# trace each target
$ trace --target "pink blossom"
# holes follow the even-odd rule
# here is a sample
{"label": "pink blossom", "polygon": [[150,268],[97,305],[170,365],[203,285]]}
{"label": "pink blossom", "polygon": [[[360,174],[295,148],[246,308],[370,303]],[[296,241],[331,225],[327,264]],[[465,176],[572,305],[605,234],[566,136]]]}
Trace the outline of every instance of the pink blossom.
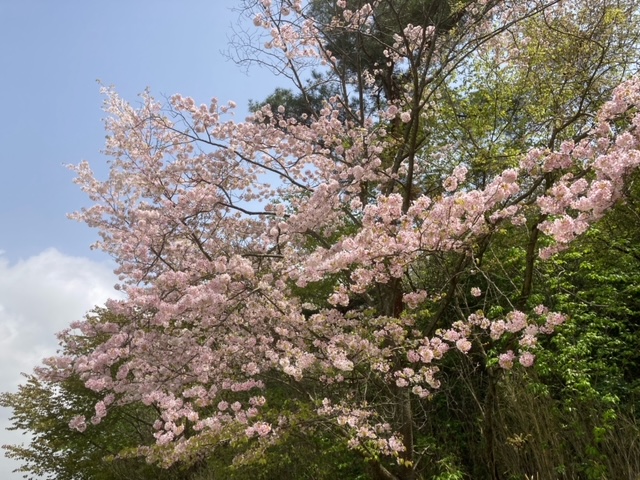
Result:
{"label": "pink blossom", "polygon": [[415,309],[426,299],[427,295],[426,291],[422,290],[417,292],[411,292],[403,295],[403,302],[411,309]]}
{"label": "pink blossom", "polygon": [[419,354],[414,350],[411,350],[407,352],[407,360],[413,363],[419,362],[421,358]]}
{"label": "pink blossom", "polygon": [[250,438],[256,435],[260,437],[265,437],[270,433],[272,429],[271,425],[265,422],[258,422],[253,425],[245,429],[245,435]]}
{"label": "pink blossom", "polygon": [[388,445],[391,452],[402,452],[406,450],[405,446],[400,439],[394,436],[393,436],[388,439]]}
{"label": "pink blossom", "polygon": [[451,192],[455,191],[458,187],[458,179],[452,176],[453,177],[449,177],[444,181],[443,186],[444,188],[447,192]]}
{"label": "pink blossom", "polygon": [[531,348],[536,346],[537,344],[537,339],[534,335],[530,334],[524,334],[519,341],[519,345],[522,346]]}
{"label": "pink blossom", "polygon": [[464,353],[466,353],[470,350],[472,346],[471,342],[467,339],[465,338],[461,338],[456,341],[456,345],[457,349]]}
{"label": "pink blossom", "polygon": [[515,360],[515,355],[513,351],[509,350],[507,352],[500,355],[499,356],[499,363],[500,367],[506,370],[510,370],[513,366],[514,358]]}
{"label": "pink blossom", "polygon": [[491,323],[490,330],[491,334],[491,338],[495,340],[499,339],[502,336],[506,329],[506,325],[504,321],[503,320],[499,320]]}
{"label": "pink blossom", "polygon": [[529,352],[524,352],[520,354],[519,359],[520,364],[525,367],[531,367],[533,364],[535,359],[535,355],[534,355]]}
{"label": "pink blossom", "polygon": [[418,349],[418,353],[420,357],[420,360],[424,363],[431,363],[435,356],[434,352],[430,347],[426,346],[422,346]]}
{"label": "pink blossom", "polygon": [[[290,119],[285,106],[263,105],[246,123],[233,120],[234,103],[220,104],[215,98],[204,104],[177,94],[164,105],[146,91],[135,106],[126,102],[111,88],[104,88],[109,172],[100,180],[86,161],[72,167],[90,205],[72,216],[98,230],[99,247],[116,260],[121,297],[108,303],[108,316],[81,320],[60,335],[63,355],[47,360],[41,377],[54,381],[77,375],[91,391],[105,392],[91,421],[99,422],[114,405],[140,401],[159,414],[154,424],[155,438],[173,462],[195,453],[199,442],[244,431],[247,437],[268,437],[297,422],[283,409],[276,428],[261,419],[265,379],[285,376],[298,399],[304,389],[327,400],[307,410],[343,428],[353,448],[365,446],[371,456],[396,455],[406,448],[397,433],[400,428],[393,396],[372,394],[403,388],[422,399],[441,386],[438,364],[452,351],[469,353],[474,345],[511,346],[497,357],[501,369],[532,365],[539,335],[553,332],[566,318],[539,305],[532,313],[514,310],[501,318],[471,312],[480,302],[489,312],[509,299],[495,299],[475,285],[467,292],[459,288],[472,278],[489,287],[501,273],[481,267],[478,245],[507,245],[494,239],[497,232],[514,232],[508,243],[519,249],[539,217],[544,259],[567,247],[623,198],[627,177],[640,166],[639,131],[640,78],[621,84],[599,112],[585,110],[585,119],[594,118],[597,125],[578,142],[564,141],[558,148],[522,150],[519,167],[467,178],[475,152],[452,141],[456,131],[424,133],[438,124],[440,88],[458,88],[438,73],[439,67],[469,67],[474,52],[508,67],[523,57],[513,46],[513,40],[527,44],[516,18],[532,18],[529,2],[495,2],[490,10],[471,2],[461,18],[469,28],[455,29],[457,49],[441,50],[447,39],[431,27],[404,24],[385,47],[383,64],[335,87],[315,114]],[[308,17],[309,11],[300,0],[281,3],[260,0],[253,22],[267,38],[268,58],[281,59],[284,74],[296,79],[298,69],[323,64],[328,80],[344,78],[344,68],[323,42],[323,30],[356,35],[375,35],[375,4],[339,1],[324,25]],[[396,97],[385,99],[381,73],[399,79],[415,68],[434,81],[400,82]],[[457,317],[430,337],[424,335],[431,318],[440,319],[439,310]],[[83,432],[87,420],[78,415],[69,426]],[[364,96],[360,109],[352,110],[351,93]],[[553,125],[557,118],[534,119],[541,125]],[[187,439],[182,429],[191,422],[195,427]],[[630,122],[616,122],[623,112]]]}
{"label": "pink blossom", "polygon": [[523,312],[517,311],[511,311],[507,316],[508,321],[505,326],[506,330],[512,333],[518,332],[524,329],[527,325],[527,316]]}
{"label": "pink blossom", "polygon": [[94,425],[100,423],[100,422],[107,414],[107,409],[104,401],[99,401],[95,406],[95,412],[96,412],[94,417],[92,417],[91,421]]}
{"label": "pink blossom", "polygon": [[395,382],[397,386],[401,388],[406,387],[410,384],[409,383],[407,380],[407,379],[400,377],[401,378],[397,378]]}
{"label": "pink blossom", "polygon": [[353,370],[354,366],[352,362],[348,359],[343,357],[339,357],[339,358],[334,359],[333,364],[338,370],[345,371],[349,371]]}
{"label": "pink blossom", "polygon": [[455,177],[459,182],[463,182],[465,180],[468,170],[464,165],[459,165],[454,168],[452,175],[452,177]]}
{"label": "pink blossom", "polygon": [[538,315],[543,315],[547,313],[548,312],[548,308],[546,306],[542,305],[537,305],[534,309],[535,313]]}
{"label": "pink blossom", "polygon": [[86,420],[84,416],[80,415],[78,416],[73,417],[73,418],[69,423],[69,427],[80,432],[84,432],[86,429]]}
{"label": "pink blossom", "polygon": [[502,174],[502,178],[505,183],[510,184],[516,182],[518,175],[518,174],[517,170],[513,169],[506,169]]}
{"label": "pink blossom", "polygon": [[431,394],[428,390],[419,385],[413,386],[411,392],[421,398],[426,398],[430,396]]}

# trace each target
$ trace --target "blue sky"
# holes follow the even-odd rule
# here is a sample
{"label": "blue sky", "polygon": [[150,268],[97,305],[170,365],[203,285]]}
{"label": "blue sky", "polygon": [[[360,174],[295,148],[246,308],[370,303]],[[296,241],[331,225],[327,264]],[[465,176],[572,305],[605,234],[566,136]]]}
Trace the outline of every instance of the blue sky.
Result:
{"label": "blue sky", "polygon": [[94,163],[101,161],[99,152],[103,144],[101,101],[96,80],[115,85],[120,94],[130,100],[147,87],[157,94],[169,95],[179,92],[206,103],[214,95],[222,102],[233,99],[243,108],[250,98],[262,99],[279,83],[265,70],[253,70],[250,75],[220,54],[227,46],[232,24],[239,16],[230,9],[239,5],[240,0],[179,1],[157,0],[114,0],[103,2],[72,0],[0,0],[0,59],[2,63],[0,79],[0,104],[3,110],[0,120],[0,159],[2,163],[0,197],[0,247],[11,261],[27,258],[51,246],[67,254],[86,254],[95,234],[65,219],[65,215],[79,207],[86,200],[71,182],[72,174],[61,165],[86,159]]}
{"label": "blue sky", "polygon": [[[155,95],[181,93],[204,103],[215,95],[222,103],[232,99],[239,105],[238,120],[244,118],[248,99],[263,100],[277,85],[286,86],[286,80],[275,78],[266,70],[253,69],[249,73],[223,56],[239,13],[230,10],[241,5],[241,0],[114,0],[99,2],[81,0],[0,0],[0,205],[0,358],[4,367],[0,375],[0,391],[15,391],[21,370],[29,372],[43,357],[56,351],[55,333],[112,294],[112,266],[107,256],[88,250],[97,233],[66,218],[66,214],[86,205],[86,198],[72,182],[73,175],[62,165],[87,160],[100,172],[105,160],[99,153],[105,143],[98,80],[115,86],[121,95],[134,102],[137,94],[149,86]],[[0,411],[0,444],[20,441],[21,437],[4,432],[9,411]],[[18,479],[21,475],[9,473],[16,465],[0,457],[0,479]]]}

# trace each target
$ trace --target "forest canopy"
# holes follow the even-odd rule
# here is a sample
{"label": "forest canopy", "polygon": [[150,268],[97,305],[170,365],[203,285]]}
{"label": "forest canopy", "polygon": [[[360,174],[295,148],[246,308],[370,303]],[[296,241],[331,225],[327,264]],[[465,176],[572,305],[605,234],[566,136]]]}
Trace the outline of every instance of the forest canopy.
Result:
{"label": "forest canopy", "polygon": [[27,478],[85,479],[154,478],[179,479],[287,478],[416,480],[421,479],[636,478],[640,473],[637,369],[640,343],[640,203],[637,168],[640,163],[640,79],[638,75],[638,8],[632,0],[377,0],[258,0],[245,2],[241,13],[252,18],[255,30],[237,33],[229,50],[239,63],[262,65],[282,74],[283,85],[267,98],[250,102],[251,116],[244,123],[234,120],[235,104],[205,103],[177,94],[162,102],[147,91],[133,104],[110,88],[103,88],[109,175],[98,179],[87,161],[71,167],[92,205],[72,215],[99,232],[98,247],[115,258],[123,300],[113,300],[59,334],[61,351],[26,377],[18,392],[0,395],[0,404],[13,409],[13,428],[32,433],[28,446],[5,446],[8,456],[20,460]]}

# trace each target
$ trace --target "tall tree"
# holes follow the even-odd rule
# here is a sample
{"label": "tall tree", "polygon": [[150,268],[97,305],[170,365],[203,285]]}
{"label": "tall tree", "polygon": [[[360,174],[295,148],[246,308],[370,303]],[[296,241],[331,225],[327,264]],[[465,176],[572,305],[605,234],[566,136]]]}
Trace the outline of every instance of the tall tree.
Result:
{"label": "tall tree", "polygon": [[[79,322],[73,326],[96,342],[89,352],[80,349],[75,335],[62,333],[66,355],[48,360],[40,375],[53,381],[77,375],[89,389],[112,400],[96,409],[93,424],[108,418],[109,408],[142,403],[156,409],[155,446],[143,445],[139,453],[164,464],[197,459],[216,445],[243,438],[259,452],[289,433],[312,428],[360,453],[371,465],[373,478],[412,480],[434,472],[431,464],[434,434],[426,418],[440,391],[454,388],[443,373],[454,363],[481,377],[485,399],[465,408],[493,406],[501,371],[533,365],[538,336],[552,333],[566,317],[532,301],[534,273],[539,262],[566,248],[623,197],[628,176],[640,163],[637,105],[640,100],[640,80],[634,77],[613,88],[626,74],[614,65],[622,48],[637,48],[633,40],[626,47],[621,34],[629,25],[620,2],[531,1],[407,2],[407,9],[423,8],[422,22],[408,23],[394,1],[329,4],[260,0],[254,23],[268,33],[267,51],[306,96],[305,67],[324,68],[321,78],[333,93],[311,117],[289,116],[285,105],[265,105],[256,110],[253,122],[236,123],[224,116],[234,105],[199,104],[178,94],[163,106],[147,92],[136,109],[105,88],[110,171],[107,180],[97,180],[86,162],[74,167],[78,182],[94,204],[75,216],[100,231],[102,248],[116,258],[126,300],[110,302],[109,310],[127,322]],[[483,448],[473,468],[476,476],[503,478],[493,435],[479,436]],[[529,54],[542,49],[562,66],[573,52],[592,70],[580,77],[567,65],[558,76]],[[521,269],[511,277],[485,265],[489,251],[500,261],[516,245],[525,253]],[[511,80],[524,86],[510,98],[496,90],[492,123],[483,104],[492,90],[480,88],[487,77],[492,88]],[[507,166],[479,162],[492,139],[500,157],[509,145],[520,145]],[[354,39],[384,48],[351,56],[342,44]],[[561,82],[544,94],[539,111],[527,104],[546,88],[544,82]],[[455,141],[477,142],[466,156]],[[576,38],[586,40],[565,48],[552,42]],[[438,131],[438,112],[444,112],[445,131]],[[481,428],[495,424],[488,409]],[[85,426],[81,411],[70,425]],[[544,27],[557,35],[543,42]],[[384,67],[369,63],[382,54]]]}

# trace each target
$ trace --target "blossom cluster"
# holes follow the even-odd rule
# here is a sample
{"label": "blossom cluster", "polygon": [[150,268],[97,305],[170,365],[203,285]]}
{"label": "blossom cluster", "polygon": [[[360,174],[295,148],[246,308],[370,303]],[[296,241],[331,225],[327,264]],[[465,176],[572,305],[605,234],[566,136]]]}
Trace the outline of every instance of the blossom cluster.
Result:
{"label": "blossom cluster", "polygon": [[[478,246],[503,226],[527,232],[529,218],[544,218],[537,226],[552,245],[539,253],[544,259],[568,245],[622,198],[626,179],[640,164],[640,117],[635,113],[640,100],[640,79],[635,78],[619,86],[597,116],[595,128],[580,140],[563,142],[557,150],[532,148],[516,167],[506,168],[481,183],[469,180],[470,165],[453,165],[427,190],[421,191],[412,169],[429,169],[430,161],[401,143],[422,127],[426,105],[413,83],[391,102],[357,112],[350,110],[350,84],[329,98],[313,116],[295,118],[285,106],[265,105],[244,123],[233,120],[234,104],[212,100],[204,105],[177,94],[164,106],[145,91],[138,108],[127,103],[111,89],[104,89],[108,155],[112,158],[108,179],[99,180],[86,162],[72,168],[93,205],[72,215],[100,232],[98,246],[116,259],[122,298],[108,302],[108,311],[117,321],[85,319],[60,334],[64,354],[48,360],[40,374],[55,381],[76,374],[88,388],[103,396],[92,412],[78,412],[69,425],[80,432],[103,420],[112,406],[138,402],[158,413],[152,430],[158,446],[175,449],[166,458],[176,461],[201,438],[213,438],[234,430],[257,442],[276,436],[288,424],[275,425],[270,416],[265,379],[274,377],[299,389],[309,388],[308,397],[319,402],[315,413],[347,434],[350,447],[368,449],[372,454],[399,457],[407,448],[397,421],[404,397],[419,402],[441,389],[441,360],[447,355],[477,358],[493,348],[500,368],[532,367],[539,335],[551,334],[566,318],[541,306],[527,312],[516,309],[495,318],[470,309],[443,319],[426,307],[447,306],[448,296],[412,282],[421,268],[427,276],[441,258],[458,258],[469,274]],[[338,69],[337,59],[323,47],[318,26],[306,16],[302,2],[260,0],[255,25],[268,31],[268,48],[292,61],[313,59]],[[393,67],[431,61],[440,37],[428,26],[406,25],[384,54]],[[352,10],[341,0],[331,26],[369,32],[374,4]],[[485,301],[491,286],[468,284],[460,295],[470,305]],[[472,22],[472,28],[489,28],[492,22],[511,22],[516,12],[498,11],[486,23]],[[379,389],[380,405],[356,395],[371,385]],[[474,2],[470,19],[485,12],[492,2]],[[424,326],[432,317],[438,320],[437,329]],[[379,80],[370,71],[370,86]],[[148,445],[139,452],[153,456]]]}

